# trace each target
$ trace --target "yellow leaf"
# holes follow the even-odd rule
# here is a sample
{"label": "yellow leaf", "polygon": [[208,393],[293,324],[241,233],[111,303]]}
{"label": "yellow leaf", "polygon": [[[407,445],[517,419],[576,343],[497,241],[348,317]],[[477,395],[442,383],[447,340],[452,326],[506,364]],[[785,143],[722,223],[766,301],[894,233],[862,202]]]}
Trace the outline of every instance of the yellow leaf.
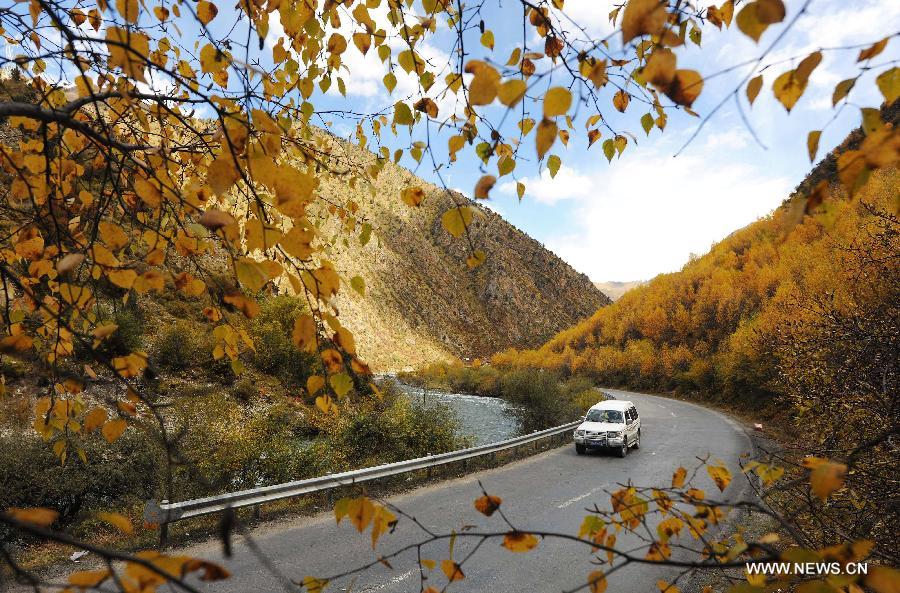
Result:
{"label": "yellow leaf", "polygon": [[475,186],[473,195],[475,199],[488,199],[490,191],[496,183],[496,177],[492,175],[483,175],[478,181]]}
{"label": "yellow leaf", "polygon": [[200,58],[201,70],[205,73],[209,73],[214,74],[223,71],[228,65],[231,59],[230,55],[223,50],[221,51],[213,45],[208,43],[200,50]]}
{"label": "yellow leaf", "polygon": [[624,45],[636,36],[644,34],[657,35],[662,32],[667,20],[667,13],[665,9],[665,3],[658,0],[629,0],[624,9],[621,26]]}
{"label": "yellow leaf", "polygon": [[134,270],[128,269],[119,269],[110,271],[107,275],[107,278],[114,284],[119,287],[127,290],[131,289],[138,275]]}
{"label": "yellow leaf", "polygon": [[680,591],[678,587],[664,580],[658,580],[656,584],[657,587],[661,593],[679,593]]}
{"label": "yellow leaf", "polygon": [[863,50],[861,50],[858,56],[857,62],[868,60],[880,54],[884,50],[889,40],[888,36],[867,48]]}
{"label": "yellow leaf", "polygon": [[761,89],[763,81],[763,75],[758,75],[749,81],[746,88],[746,93],[749,103],[752,105],[757,97]]}
{"label": "yellow leaf", "polygon": [[601,571],[594,571],[588,575],[588,584],[590,593],[604,593],[607,588],[607,582],[605,574]]}
{"label": "yellow leaf", "polygon": [[130,519],[119,513],[107,512],[97,512],[97,518],[112,525],[122,532],[128,534],[133,533],[133,527]]}
{"label": "yellow leaf", "polygon": [[365,296],[365,282],[363,278],[357,275],[351,278],[350,283],[351,287],[359,294],[362,296]]}
{"label": "yellow leaf", "polygon": [[674,52],[667,48],[661,48],[654,51],[648,59],[642,73],[643,78],[648,82],[660,88],[667,88],[672,82],[675,76],[676,66],[677,61]]}
{"label": "yellow leaf", "polygon": [[687,470],[683,467],[679,467],[673,474],[672,483],[672,488],[681,488],[684,486],[687,474]]}
{"label": "yellow leaf", "polygon": [[59,513],[54,510],[42,507],[24,508],[14,508],[9,509],[7,513],[17,520],[37,525],[44,527],[48,527],[54,523],[58,517]]}
{"label": "yellow leaf", "polygon": [[358,32],[353,34],[352,39],[354,44],[357,48],[363,55],[367,54],[367,53],[371,46],[372,40],[372,36],[368,33]]}
{"label": "yellow leaf", "polygon": [[98,225],[99,234],[101,238],[111,250],[115,251],[127,245],[129,241],[128,236],[118,224],[106,221],[101,221]]}
{"label": "yellow leaf", "polygon": [[372,502],[366,497],[362,496],[351,500],[348,506],[348,515],[352,523],[360,533],[365,530],[367,526],[371,523],[375,513],[375,508]]}
{"label": "yellow leaf", "polygon": [[606,60],[598,60],[591,65],[591,68],[587,75],[587,77],[593,84],[596,88],[600,88],[604,86],[608,83],[607,66]]}
{"label": "yellow leaf", "polygon": [[527,85],[525,81],[521,79],[513,79],[505,82],[498,87],[498,98],[500,102],[509,107],[515,106],[525,95],[527,89]]}
{"label": "yellow leaf", "polygon": [[474,75],[469,85],[469,100],[472,105],[486,105],[491,103],[496,97],[498,93],[501,78],[496,69],[484,62],[476,60],[470,60],[465,67],[465,72]]}
{"label": "yellow leaf", "polygon": [[665,90],[665,94],[676,103],[689,108],[701,93],[704,85],[702,77],[697,71],[693,70],[680,69],[676,71],[674,79],[669,88]]}
{"label": "yellow leaf", "polygon": [[345,372],[330,376],[329,381],[335,393],[338,397],[344,397],[353,387],[353,381]]}
{"label": "yellow leaf", "polygon": [[730,484],[732,478],[730,471],[723,465],[707,465],[707,472],[721,492]]}
{"label": "yellow leaf", "polygon": [[476,250],[467,257],[466,261],[467,265],[470,269],[474,269],[482,265],[486,259],[486,253],[482,250]]}
{"label": "yellow leaf", "polygon": [[811,162],[814,162],[816,154],[817,154],[820,137],[822,132],[820,131],[810,131],[808,135],[807,142],[808,151]]}
{"label": "yellow leaf", "polygon": [[556,155],[551,155],[548,159],[547,165],[550,172],[551,178],[555,178],[562,163],[560,157]]}
{"label": "yellow leaf", "polygon": [[337,406],[333,402],[332,398],[329,395],[325,394],[320,396],[316,397],[315,402],[316,407],[326,414],[332,413],[337,414]]}
{"label": "yellow leaf", "polygon": [[403,189],[401,192],[401,200],[408,205],[412,207],[419,207],[425,199],[425,191],[420,187],[409,187]]}
{"label": "yellow leaf", "polygon": [[557,137],[558,131],[557,124],[552,120],[544,118],[538,125],[535,140],[536,148],[539,160],[541,160],[554,143]]}
{"label": "yellow leaf", "polygon": [[739,29],[745,34],[758,42],[764,31],[772,24],[780,22],[784,19],[785,13],[785,9],[782,0],[758,0],[745,5],[743,9],[737,15],[737,24]]}
{"label": "yellow leaf", "polygon": [[896,569],[885,566],[872,566],[868,574],[864,580],[865,585],[871,589],[876,593],[900,593],[900,572]]}
{"label": "yellow leaf", "polygon": [[783,73],[775,79],[773,86],[773,90],[776,97],[789,113],[804,92],[806,86],[806,82],[799,79],[795,70],[790,70]]}
{"label": "yellow leaf", "polygon": [[486,516],[491,516],[500,506],[503,500],[499,497],[490,495],[484,495],[475,500],[474,505],[479,512]]}
{"label": "yellow leaf", "polygon": [[313,395],[319,391],[325,384],[325,380],[323,376],[317,375],[312,375],[308,377],[306,385],[308,394]]}
{"label": "yellow leaf", "polygon": [[441,223],[445,230],[453,236],[457,238],[461,237],[471,223],[473,218],[473,209],[467,206],[460,206],[448,210],[441,216]]}
{"label": "yellow leaf", "polygon": [[623,90],[619,90],[614,94],[613,99],[613,106],[619,111],[624,113],[625,112],[630,101],[630,97],[628,93]]}
{"label": "yellow leaf", "polygon": [[133,184],[135,192],[142,201],[153,208],[158,208],[162,202],[162,195],[158,187],[153,183],[141,177],[135,177]]}
{"label": "yellow leaf", "polygon": [[385,534],[397,524],[397,517],[389,510],[385,507],[380,505],[376,507],[372,522],[371,540],[373,549],[381,535]]}
{"label": "yellow leaf", "polygon": [[196,12],[199,20],[205,25],[214,19],[218,13],[218,9],[216,5],[206,0],[201,0],[197,3]]}
{"label": "yellow leaf", "polygon": [[147,60],[150,53],[149,46],[149,37],[143,34],[113,26],[107,28],[106,35],[107,47],[109,55],[108,64],[110,68],[119,67],[126,76],[142,82],[146,82],[144,74]]}
{"label": "yellow leaf", "polygon": [[230,189],[240,178],[240,173],[237,168],[232,155],[227,150],[222,154],[217,156],[213,162],[207,167],[207,183],[216,195],[222,195]]}
{"label": "yellow leaf", "polygon": [[138,0],[116,0],[116,9],[123,18],[130,23],[136,24],[138,20],[139,10],[139,5]]}
{"label": "yellow leaf", "polygon": [[538,546],[538,539],[532,534],[513,531],[506,534],[503,541],[502,546],[512,552],[519,553],[527,552]]}
{"label": "yellow leaf", "polygon": [[127,422],[123,419],[114,419],[106,422],[103,426],[101,431],[107,442],[111,443],[117,440],[123,433],[127,427]]}
{"label": "yellow leaf", "polygon": [[451,583],[452,582],[462,580],[466,577],[462,570],[461,566],[452,560],[446,559],[441,562],[441,567],[442,571]]}
{"label": "yellow leaf", "polygon": [[565,114],[569,110],[572,100],[571,92],[567,89],[562,87],[553,87],[547,91],[544,98],[543,109],[544,118],[550,118]]}
{"label": "yellow leaf", "polygon": [[494,36],[492,31],[486,30],[482,35],[480,41],[483,46],[489,49],[493,50],[494,46]]}
{"label": "yellow leaf", "polygon": [[823,501],[829,497],[832,493],[843,485],[847,470],[847,466],[842,463],[835,462],[825,459],[813,457],[808,457],[803,460],[803,466],[812,470],[810,476],[810,481],[812,493]]}
{"label": "yellow leaf", "polygon": [[90,411],[85,418],[83,427],[86,432],[91,432],[104,424],[108,418],[108,415],[105,409],[98,407]]}
{"label": "yellow leaf", "polygon": [[97,587],[110,576],[110,569],[97,569],[99,570],[80,571],[70,574],[68,580],[70,585],[84,589],[93,588]]}
{"label": "yellow leaf", "polygon": [[306,576],[303,580],[303,587],[306,589],[307,593],[322,593],[329,582],[328,580],[315,578],[316,577]]}
{"label": "yellow leaf", "polygon": [[315,350],[317,345],[316,336],[316,325],[311,315],[307,314],[302,314],[295,319],[294,326],[292,332],[292,341],[299,350],[307,352],[311,352]]}
{"label": "yellow leaf", "polygon": [[900,68],[894,67],[878,75],[876,79],[876,84],[884,97],[887,104],[893,103],[900,95]]}

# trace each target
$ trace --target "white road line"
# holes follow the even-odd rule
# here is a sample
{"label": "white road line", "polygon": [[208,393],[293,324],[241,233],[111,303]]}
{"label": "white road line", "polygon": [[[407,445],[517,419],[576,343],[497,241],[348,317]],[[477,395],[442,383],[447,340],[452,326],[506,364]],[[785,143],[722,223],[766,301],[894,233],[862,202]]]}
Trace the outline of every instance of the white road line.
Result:
{"label": "white road line", "polygon": [[600,486],[582,495],[575,497],[564,502],[557,506],[558,509],[566,508],[567,507],[594,494],[603,489],[603,486]]}
{"label": "white road line", "polygon": [[382,590],[392,585],[395,585],[407,579],[414,574],[414,570],[412,570],[397,576],[383,583],[364,588],[359,591],[364,592],[373,592]]}

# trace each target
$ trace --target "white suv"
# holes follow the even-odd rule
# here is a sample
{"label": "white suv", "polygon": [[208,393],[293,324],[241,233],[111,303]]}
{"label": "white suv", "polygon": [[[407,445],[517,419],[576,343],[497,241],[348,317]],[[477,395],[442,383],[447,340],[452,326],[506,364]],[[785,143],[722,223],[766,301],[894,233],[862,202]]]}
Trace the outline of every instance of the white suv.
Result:
{"label": "white suv", "polygon": [[598,403],[591,407],[574,433],[574,439],[576,451],[579,455],[583,454],[589,449],[614,449],[620,457],[625,457],[630,447],[639,448],[641,435],[641,421],[634,405],[631,401],[609,400]]}

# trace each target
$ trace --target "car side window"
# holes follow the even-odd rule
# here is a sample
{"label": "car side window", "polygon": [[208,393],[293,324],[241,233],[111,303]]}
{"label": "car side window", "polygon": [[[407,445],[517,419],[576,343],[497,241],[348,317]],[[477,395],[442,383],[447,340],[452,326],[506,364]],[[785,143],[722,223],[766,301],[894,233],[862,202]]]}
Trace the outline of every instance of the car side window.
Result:
{"label": "car side window", "polygon": [[629,409],[625,411],[626,420],[626,424],[630,424],[633,422],[634,418],[630,409]]}
{"label": "car side window", "polygon": [[636,408],[632,408],[631,411],[632,418],[635,420],[639,417]]}

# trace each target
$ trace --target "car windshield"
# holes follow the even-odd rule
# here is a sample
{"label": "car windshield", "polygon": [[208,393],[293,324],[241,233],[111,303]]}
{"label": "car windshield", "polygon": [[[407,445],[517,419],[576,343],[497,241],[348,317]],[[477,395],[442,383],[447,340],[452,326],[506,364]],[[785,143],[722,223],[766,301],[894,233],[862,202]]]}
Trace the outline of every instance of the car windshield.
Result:
{"label": "car windshield", "polygon": [[588,412],[585,418],[586,421],[594,422],[617,423],[624,423],[623,415],[622,412],[615,410],[591,409]]}

